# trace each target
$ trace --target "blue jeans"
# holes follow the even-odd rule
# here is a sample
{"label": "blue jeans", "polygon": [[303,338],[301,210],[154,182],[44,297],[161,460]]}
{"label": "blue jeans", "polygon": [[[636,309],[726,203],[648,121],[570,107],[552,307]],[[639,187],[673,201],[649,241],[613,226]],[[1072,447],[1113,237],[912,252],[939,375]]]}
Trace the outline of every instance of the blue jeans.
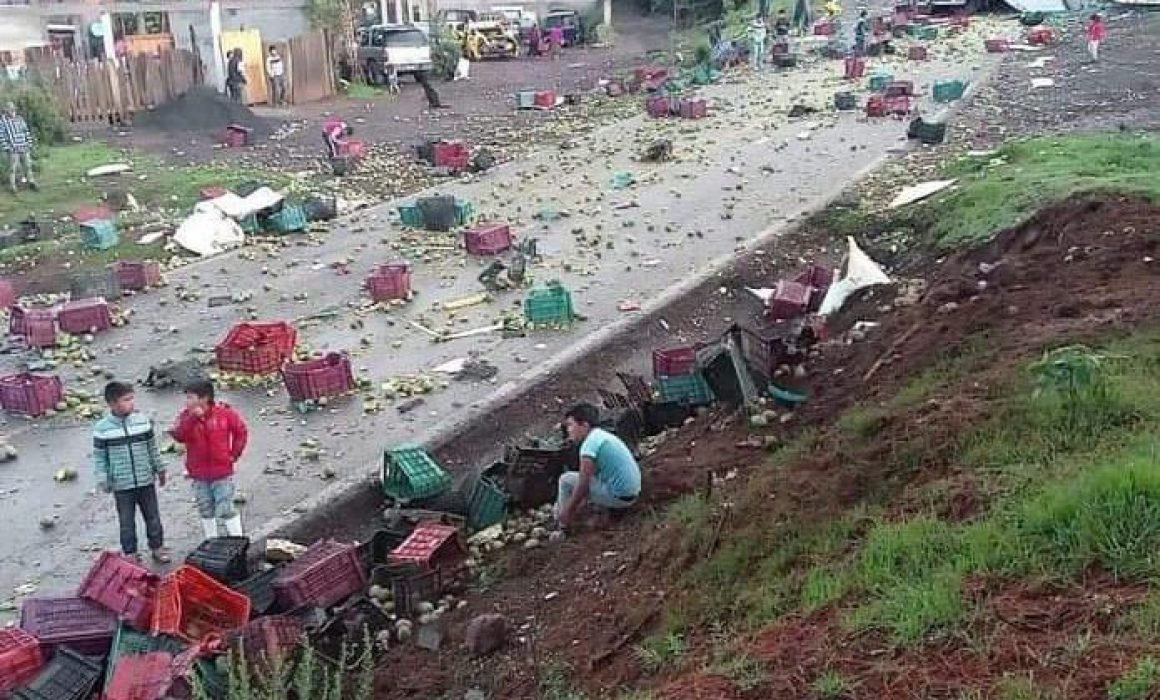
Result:
{"label": "blue jeans", "polygon": [[[595,506],[612,509],[623,509],[628,508],[635,504],[637,497],[626,499],[611,493],[605,485],[597,479],[593,478],[589,484],[587,500]],[[555,509],[555,513],[557,517],[570,500],[579,483],[580,477],[579,472],[565,472],[559,477],[558,488],[558,497]]]}
{"label": "blue jeans", "polygon": [[235,493],[235,486],[231,476],[214,481],[193,480],[193,485],[199,517],[206,520],[213,519],[228,519],[234,517],[237,513],[233,501]]}
{"label": "blue jeans", "polygon": [[136,511],[140,511],[145,524],[148,544],[151,550],[161,549],[163,545],[163,529],[159,511],[157,492],[153,484],[113,492],[118,516],[120,540],[122,552],[127,555],[137,554],[138,549]]}

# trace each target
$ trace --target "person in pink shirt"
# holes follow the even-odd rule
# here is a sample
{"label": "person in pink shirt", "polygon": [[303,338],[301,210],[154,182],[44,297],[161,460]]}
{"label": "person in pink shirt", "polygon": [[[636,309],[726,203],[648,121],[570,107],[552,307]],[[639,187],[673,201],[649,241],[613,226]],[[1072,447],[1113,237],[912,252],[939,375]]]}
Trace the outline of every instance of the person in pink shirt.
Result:
{"label": "person in pink shirt", "polygon": [[558,58],[562,46],[564,42],[564,32],[562,26],[554,26],[549,29],[548,36],[550,56],[554,59]]}
{"label": "person in pink shirt", "polygon": [[1092,61],[1098,61],[1100,45],[1104,39],[1106,34],[1106,27],[1099,13],[1091,15],[1089,23],[1086,28],[1087,43],[1088,51]]}

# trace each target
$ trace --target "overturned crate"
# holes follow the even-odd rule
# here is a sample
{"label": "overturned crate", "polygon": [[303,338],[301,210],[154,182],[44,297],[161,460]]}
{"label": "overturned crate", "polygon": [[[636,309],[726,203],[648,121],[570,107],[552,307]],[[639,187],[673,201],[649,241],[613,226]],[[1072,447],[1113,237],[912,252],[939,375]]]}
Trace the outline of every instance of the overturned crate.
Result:
{"label": "overturned crate", "polygon": [[427,452],[420,447],[412,445],[403,445],[384,451],[381,473],[382,488],[385,495],[401,503],[433,497],[447,491],[451,485],[451,477]]}

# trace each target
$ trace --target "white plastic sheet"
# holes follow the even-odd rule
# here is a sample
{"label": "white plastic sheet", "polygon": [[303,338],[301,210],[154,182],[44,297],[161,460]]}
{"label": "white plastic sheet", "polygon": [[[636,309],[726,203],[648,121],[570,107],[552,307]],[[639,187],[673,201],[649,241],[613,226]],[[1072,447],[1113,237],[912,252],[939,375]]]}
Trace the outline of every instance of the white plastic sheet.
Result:
{"label": "white plastic sheet", "polygon": [[195,207],[195,211],[204,211],[211,207],[219,211],[228,217],[239,220],[263,210],[275,206],[284,199],[284,195],[268,187],[262,187],[243,198],[232,192],[227,193],[214,199],[198,203]]}
{"label": "white plastic sheet", "polygon": [[872,286],[890,284],[891,280],[883,271],[879,265],[864,252],[860,248],[852,237],[848,237],[848,249],[845,276],[830,286],[819,308],[819,315],[826,316],[839,310],[850,295],[861,289]]}
{"label": "white plastic sheet", "polygon": [[244,241],[244,234],[239,225],[219,211],[212,208],[205,208],[194,212],[179,225],[172,239],[178,244],[196,254],[204,257],[218,254],[232,247],[240,246]]}

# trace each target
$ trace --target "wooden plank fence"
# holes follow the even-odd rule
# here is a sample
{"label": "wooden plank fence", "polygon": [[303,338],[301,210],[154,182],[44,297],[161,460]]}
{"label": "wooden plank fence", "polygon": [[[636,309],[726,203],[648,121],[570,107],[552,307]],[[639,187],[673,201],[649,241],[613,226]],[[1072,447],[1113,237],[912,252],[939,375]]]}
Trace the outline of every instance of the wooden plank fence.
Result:
{"label": "wooden plank fence", "polygon": [[335,80],[331,40],[328,34],[322,31],[315,31],[292,38],[284,42],[274,42],[283,58],[286,67],[287,99],[291,104],[299,104],[321,100],[335,95],[337,90]]}
{"label": "wooden plank fence", "polygon": [[62,114],[73,122],[102,121],[113,123],[130,121],[135,113],[159,106],[183,94],[200,81],[202,72],[195,54],[185,50],[174,50],[151,54],[126,55],[119,63],[105,60],[95,60],[71,62],[39,52],[30,52],[26,57],[28,78],[44,86],[55,99]]}

